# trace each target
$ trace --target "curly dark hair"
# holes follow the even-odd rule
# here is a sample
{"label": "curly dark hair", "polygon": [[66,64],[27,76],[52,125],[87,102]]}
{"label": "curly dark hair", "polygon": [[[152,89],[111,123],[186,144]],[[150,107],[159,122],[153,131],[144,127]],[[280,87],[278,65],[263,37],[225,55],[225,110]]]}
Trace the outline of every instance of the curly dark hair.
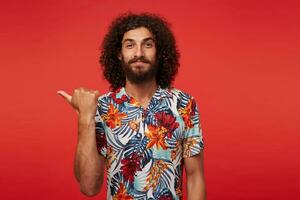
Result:
{"label": "curly dark hair", "polygon": [[156,44],[156,48],[157,50],[156,55],[158,66],[158,70],[156,76],[156,83],[162,88],[166,88],[171,87],[172,82],[173,82],[178,71],[179,63],[179,53],[174,36],[170,29],[170,24],[162,17],[158,15],[150,13],[144,13],[136,14],[128,12],[117,17],[111,24],[108,29],[108,31],[103,40],[101,48],[100,63],[102,65],[104,78],[109,82],[112,90],[115,90],[120,87],[125,86],[125,74],[123,70],[121,61],[117,58],[121,50],[121,43],[124,34],[128,31],[141,27],[145,27],[153,34]]}

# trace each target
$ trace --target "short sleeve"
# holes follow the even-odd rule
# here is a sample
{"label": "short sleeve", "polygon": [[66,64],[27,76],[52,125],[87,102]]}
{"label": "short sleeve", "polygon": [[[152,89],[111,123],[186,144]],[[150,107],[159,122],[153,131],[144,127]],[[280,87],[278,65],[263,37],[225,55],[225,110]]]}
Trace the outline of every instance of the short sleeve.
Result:
{"label": "short sleeve", "polygon": [[106,140],[105,127],[104,129],[105,124],[101,117],[100,112],[100,108],[98,104],[98,107],[95,118],[96,137],[96,142],[98,153],[103,156],[106,157],[107,149],[107,144]]}
{"label": "short sleeve", "polygon": [[201,124],[200,124],[198,107],[194,98],[192,97],[191,97],[187,99],[189,100],[184,101],[183,105],[180,109],[179,112],[183,119],[185,125],[185,129],[183,143],[183,158],[185,158],[193,156],[198,154],[203,150],[204,146],[202,131]]}

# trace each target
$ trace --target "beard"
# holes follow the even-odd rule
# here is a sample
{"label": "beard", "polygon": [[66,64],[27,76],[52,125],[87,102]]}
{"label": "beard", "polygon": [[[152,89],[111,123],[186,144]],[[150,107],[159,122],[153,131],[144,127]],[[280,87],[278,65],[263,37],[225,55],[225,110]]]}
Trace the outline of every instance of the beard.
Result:
{"label": "beard", "polygon": [[[152,81],[156,76],[158,68],[158,66],[157,62],[153,63],[144,57],[138,57],[140,58],[135,58],[128,61],[127,63],[122,60],[122,65],[126,78],[132,83],[136,84],[140,84]],[[141,69],[144,67],[142,66],[135,66],[136,70],[133,70],[133,66],[131,66],[131,64],[136,62],[138,61],[149,64],[150,66],[147,70]]]}

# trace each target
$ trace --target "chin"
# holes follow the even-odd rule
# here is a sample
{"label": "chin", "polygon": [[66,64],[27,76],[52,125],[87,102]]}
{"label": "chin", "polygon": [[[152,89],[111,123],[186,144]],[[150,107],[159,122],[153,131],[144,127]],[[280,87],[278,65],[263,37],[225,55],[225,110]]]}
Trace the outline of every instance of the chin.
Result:
{"label": "chin", "polygon": [[141,73],[145,73],[150,70],[148,69],[150,68],[143,66],[138,65],[133,67],[132,68],[133,73],[134,72]]}

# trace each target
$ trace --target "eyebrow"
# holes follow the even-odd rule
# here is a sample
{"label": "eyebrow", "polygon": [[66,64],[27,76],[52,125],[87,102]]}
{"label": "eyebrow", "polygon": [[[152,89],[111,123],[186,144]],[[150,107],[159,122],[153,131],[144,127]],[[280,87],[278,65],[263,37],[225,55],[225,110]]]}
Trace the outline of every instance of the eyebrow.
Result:
{"label": "eyebrow", "polygon": [[[123,44],[126,42],[134,42],[135,40],[128,38],[127,38],[123,40],[122,43]],[[146,42],[150,40],[152,40],[154,43],[155,41],[153,37],[149,37],[142,40],[144,41],[141,42]]]}

